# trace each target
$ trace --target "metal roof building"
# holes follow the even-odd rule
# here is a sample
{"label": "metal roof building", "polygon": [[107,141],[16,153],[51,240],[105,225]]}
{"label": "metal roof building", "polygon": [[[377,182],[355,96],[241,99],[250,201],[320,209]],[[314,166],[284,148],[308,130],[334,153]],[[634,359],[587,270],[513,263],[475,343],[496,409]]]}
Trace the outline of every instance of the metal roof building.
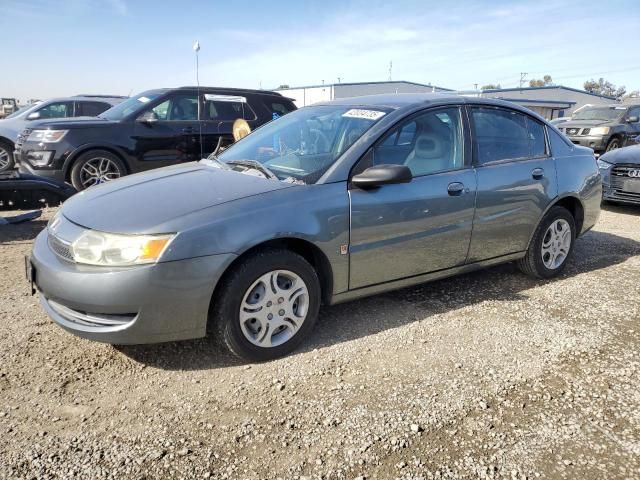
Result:
{"label": "metal roof building", "polygon": [[297,107],[301,107],[320,102],[329,101],[336,99],[378,94],[399,93],[422,93],[445,92],[453,92],[452,90],[432,85],[405,81],[383,81],[377,82],[338,83],[287,88],[280,88],[273,90],[285,96],[293,99]]}
{"label": "metal roof building", "polygon": [[533,87],[513,88],[486,90],[478,92],[480,97],[495,98],[513,102],[526,107],[548,119],[570,116],[577,109],[586,105],[609,105],[617,102],[616,98],[604,96],[573,88],[562,86],[545,86],[541,87]]}

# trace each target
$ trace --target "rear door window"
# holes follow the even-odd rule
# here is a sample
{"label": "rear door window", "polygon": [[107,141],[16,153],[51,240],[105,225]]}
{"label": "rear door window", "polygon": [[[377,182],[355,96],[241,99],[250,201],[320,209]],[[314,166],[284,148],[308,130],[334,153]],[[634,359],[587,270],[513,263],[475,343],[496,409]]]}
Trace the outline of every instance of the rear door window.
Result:
{"label": "rear door window", "polygon": [[234,121],[237,119],[254,120],[256,119],[256,115],[253,110],[247,102],[226,100],[217,100],[214,95],[209,98],[205,95],[204,108],[204,112],[203,119],[211,121]]}
{"label": "rear door window", "polygon": [[526,117],[527,121],[527,126],[529,138],[530,154],[531,157],[543,157],[547,155],[546,141],[545,136],[545,129],[543,125],[530,117]]}
{"label": "rear door window", "polygon": [[77,102],[76,107],[77,107],[76,116],[84,116],[95,117],[112,107],[109,103],[101,102]]}
{"label": "rear door window", "polygon": [[486,107],[475,107],[471,109],[474,126],[477,152],[477,160],[480,165],[495,161],[526,158],[530,157],[530,138],[527,126],[527,117],[523,114],[510,110]]}

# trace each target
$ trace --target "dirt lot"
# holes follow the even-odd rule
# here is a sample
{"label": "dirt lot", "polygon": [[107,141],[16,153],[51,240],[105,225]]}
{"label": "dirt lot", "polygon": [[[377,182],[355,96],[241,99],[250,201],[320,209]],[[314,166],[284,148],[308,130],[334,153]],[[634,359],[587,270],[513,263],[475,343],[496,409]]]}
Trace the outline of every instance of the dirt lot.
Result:
{"label": "dirt lot", "polygon": [[233,359],[212,339],[141,347],[112,347],[75,338],[54,325],[28,293],[23,274],[23,258],[44,221],[0,229],[0,478],[377,478],[511,478],[640,479],[640,209],[613,207],[604,210],[597,228],[578,241],[575,255],[562,279],[542,283],[527,278],[510,265],[324,309],[313,337],[297,354],[271,363],[247,365]]}

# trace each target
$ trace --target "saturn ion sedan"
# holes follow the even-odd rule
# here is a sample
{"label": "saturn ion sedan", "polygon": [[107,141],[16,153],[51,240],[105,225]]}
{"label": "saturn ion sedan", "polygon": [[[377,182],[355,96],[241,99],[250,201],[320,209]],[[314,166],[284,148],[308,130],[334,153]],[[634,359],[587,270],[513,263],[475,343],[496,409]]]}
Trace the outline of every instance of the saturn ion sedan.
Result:
{"label": "saturn ion sedan", "polygon": [[216,157],[137,174],[91,188],[69,199],[37,238],[26,269],[33,288],[39,290],[42,307],[57,324],[80,337],[115,344],[138,344],[204,337],[208,331],[220,336],[234,354],[254,362],[286,355],[311,335],[321,304],[332,304],[515,260],[524,273],[546,279],[560,274],[570,259],[576,238],[593,227],[599,215],[602,190],[601,178],[592,150],[574,145],[539,116],[514,104],[496,100],[443,95],[398,94],[344,99],[300,109],[263,126]]}

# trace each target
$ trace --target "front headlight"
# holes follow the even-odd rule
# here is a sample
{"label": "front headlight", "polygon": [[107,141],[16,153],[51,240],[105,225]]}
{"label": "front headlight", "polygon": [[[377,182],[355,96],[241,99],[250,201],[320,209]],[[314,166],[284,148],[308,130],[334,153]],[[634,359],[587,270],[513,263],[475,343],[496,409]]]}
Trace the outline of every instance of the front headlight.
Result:
{"label": "front headlight", "polygon": [[78,263],[105,266],[125,266],[154,263],[158,261],[175,235],[119,235],[87,230],[71,244],[70,249],[74,259]]}
{"label": "front headlight", "polygon": [[590,135],[598,136],[603,135],[605,135],[609,133],[610,127],[597,127],[595,128],[591,128],[590,131]]}
{"label": "front headlight", "polygon": [[52,143],[58,142],[67,134],[68,130],[39,130],[37,129],[32,131],[29,135],[27,140],[30,141]]}
{"label": "front headlight", "polygon": [[608,170],[613,165],[599,158],[596,161],[599,168],[604,170]]}

